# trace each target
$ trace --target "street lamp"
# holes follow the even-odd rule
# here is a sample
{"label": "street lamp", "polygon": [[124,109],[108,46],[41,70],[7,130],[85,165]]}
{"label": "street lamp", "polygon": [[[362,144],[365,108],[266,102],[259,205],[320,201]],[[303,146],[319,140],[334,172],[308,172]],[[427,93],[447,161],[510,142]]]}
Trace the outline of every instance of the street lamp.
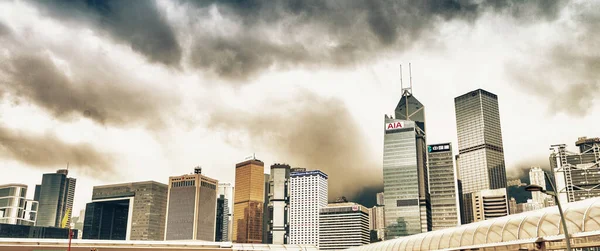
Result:
{"label": "street lamp", "polygon": [[556,191],[556,189],[550,178],[551,177],[547,177],[547,173],[543,172],[545,177],[548,181],[552,187],[553,191],[548,191],[544,188],[538,185],[532,184],[533,185],[528,185],[525,189],[526,191],[535,192],[540,192],[548,195],[553,197],[557,206],[559,211],[562,224],[565,237],[566,247],[566,251],[571,251],[570,240],[570,239],[565,219],[561,205],[558,195],[555,191]]}

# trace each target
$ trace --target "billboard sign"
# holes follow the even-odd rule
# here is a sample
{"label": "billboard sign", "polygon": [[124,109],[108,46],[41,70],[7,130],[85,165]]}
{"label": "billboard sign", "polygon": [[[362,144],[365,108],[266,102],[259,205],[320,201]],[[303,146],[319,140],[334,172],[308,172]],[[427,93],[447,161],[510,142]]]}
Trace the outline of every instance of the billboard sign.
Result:
{"label": "billboard sign", "polygon": [[353,205],[352,207],[352,211],[358,211],[359,210],[359,206],[357,205]]}
{"label": "billboard sign", "polygon": [[450,151],[451,148],[449,143],[447,143],[445,144],[429,145],[428,147],[428,151],[429,153],[442,152]]}
{"label": "billboard sign", "polygon": [[388,131],[396,130],[401,129],[405,127],[405,125],[403,121],[395,121],[397,122],[386,123],[385,126],[385,130]]}

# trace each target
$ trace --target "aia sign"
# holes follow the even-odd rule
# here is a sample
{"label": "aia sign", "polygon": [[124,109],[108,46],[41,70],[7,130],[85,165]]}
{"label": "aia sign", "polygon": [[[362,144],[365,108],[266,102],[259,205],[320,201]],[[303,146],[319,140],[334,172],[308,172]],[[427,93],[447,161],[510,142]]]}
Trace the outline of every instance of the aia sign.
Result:
{"label": "aia sign", "polygon": [[404,123],[399,121],[398,122],[386,123],[385,128],[386,131],[399,129],[404,128]]}

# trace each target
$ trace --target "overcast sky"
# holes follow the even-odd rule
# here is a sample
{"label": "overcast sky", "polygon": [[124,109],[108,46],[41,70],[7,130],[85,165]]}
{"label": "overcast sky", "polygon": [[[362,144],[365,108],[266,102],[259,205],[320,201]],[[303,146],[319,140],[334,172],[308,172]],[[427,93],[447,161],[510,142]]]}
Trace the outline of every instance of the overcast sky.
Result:
{"label": "overcast sky", "polygon": [[292,166],[323,170],[330,175],[330,198],[344,195],[354,200],[368,204],[374,201],[374,192],[382,190],[383,115],[392,113],[400,97],[400,63],[404,66],[404,83],[408,82],[408,63],[412,63],[413,93],[426,107],[427,143],[451,142],[457,147],[453,98],[480,87],[498,95],[507,170],[512,177],[532,165],[547,167],[550,144],[566,143],[573,148],[578,136],[600,137],[600,1],[468,1],[218,1],[58,1],[0,1],[0,166],[3,170],[0,183],[23,183],[30,186],[29,196],[33,196],[34,185],[41,182],[42,174],[70,165],[70,175],[77,178],[75,210],[83,209],[90,200],[93,185],[152,180],[168,183],[168,177],[188,173],[199,164],[205,174],[222,182],[234,182],[235,163],[252,153],[265,162],[265,171],[273,163],[287,163]]}

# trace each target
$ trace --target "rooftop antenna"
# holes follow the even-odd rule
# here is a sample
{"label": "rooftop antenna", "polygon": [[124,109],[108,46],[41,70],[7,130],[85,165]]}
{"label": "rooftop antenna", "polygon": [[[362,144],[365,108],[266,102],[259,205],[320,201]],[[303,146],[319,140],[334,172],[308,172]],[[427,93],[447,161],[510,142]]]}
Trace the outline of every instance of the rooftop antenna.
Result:
{"label": "rooftop antenna", "polygon": [[401,90],[405,89],[403,87],[403,79],[402,70],[402,66],[400,63],[400,74],[401,86]]}
{"label": "rooftop antenna", "polygon": [[411,90],[412,93],[412,76],[411,63],[409,63],[409,71],[410,81],[410,85],[409,89]]}

